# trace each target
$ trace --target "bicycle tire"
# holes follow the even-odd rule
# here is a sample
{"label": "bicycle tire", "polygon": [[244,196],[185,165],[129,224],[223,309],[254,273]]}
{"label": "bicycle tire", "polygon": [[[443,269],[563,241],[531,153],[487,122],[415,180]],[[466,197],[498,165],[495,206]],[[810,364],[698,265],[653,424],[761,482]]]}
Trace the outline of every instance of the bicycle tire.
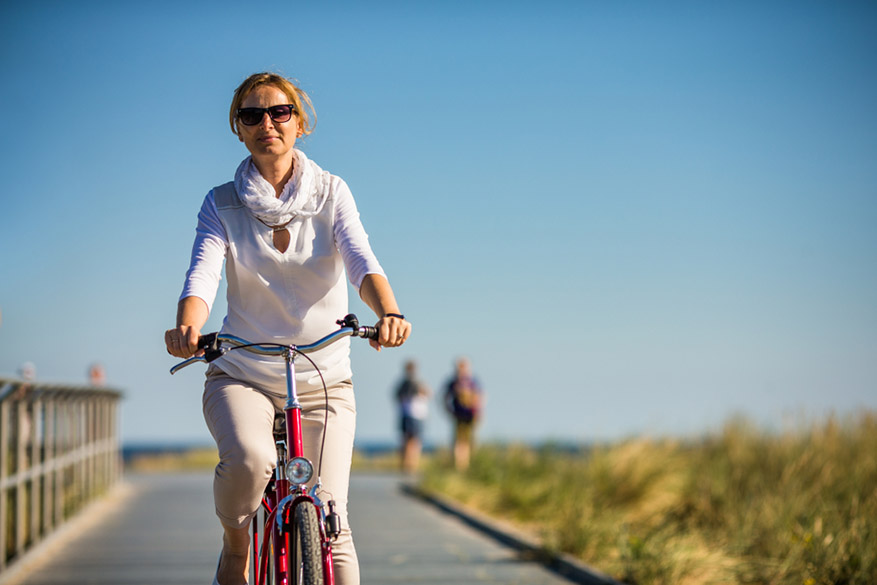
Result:
{"label": "bicycle tire", "polygon": [[317,510],[311,502],[302,501],[295,507],[290,540],[290,566],[293,585],[324,585],[321,539]]}

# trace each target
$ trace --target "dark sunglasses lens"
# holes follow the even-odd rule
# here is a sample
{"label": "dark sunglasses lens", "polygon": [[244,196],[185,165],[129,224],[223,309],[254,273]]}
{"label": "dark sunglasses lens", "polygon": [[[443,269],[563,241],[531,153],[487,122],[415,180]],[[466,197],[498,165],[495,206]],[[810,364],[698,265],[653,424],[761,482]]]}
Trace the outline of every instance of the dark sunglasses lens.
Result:
{"label": "dark sunglasses lens", "polygon": [[238,113],[238,118],[242,124],[250,126],[259,124],[264,116],[265,110],[258,108],[241,108]]}
{"label": "dark sunglasses lens", "polygon": [[272,120],[276,122],[284,122],[288,121],[291,117],[292,111],[293,108],[289,105],[278,105],[267,109]]}

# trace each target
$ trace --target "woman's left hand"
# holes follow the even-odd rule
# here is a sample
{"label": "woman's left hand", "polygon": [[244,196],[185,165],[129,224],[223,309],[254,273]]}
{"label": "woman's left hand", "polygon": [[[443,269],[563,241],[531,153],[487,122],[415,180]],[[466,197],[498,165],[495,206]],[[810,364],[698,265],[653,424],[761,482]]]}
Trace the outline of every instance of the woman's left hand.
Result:
{"label": "woman's left hand", "polygon": [[383,347],[399,347],[407,340],[410,335],[412,327],[410,323],[402,318],[388,315],[383,317],[376,323],[375,327],[378,332],[378,340],[368,340],[372,347],[379,351]]}
{"label": "woman's left hand", "polygon": [[400,313],[399,308],[389,283],[384,274],[366,274],[360,286],[360,296],[380,318],[375,326],[378,332],[378,340],[369,340],[372,347],[379,351],[383,347],[400,347],[411,334],[411,325]]}

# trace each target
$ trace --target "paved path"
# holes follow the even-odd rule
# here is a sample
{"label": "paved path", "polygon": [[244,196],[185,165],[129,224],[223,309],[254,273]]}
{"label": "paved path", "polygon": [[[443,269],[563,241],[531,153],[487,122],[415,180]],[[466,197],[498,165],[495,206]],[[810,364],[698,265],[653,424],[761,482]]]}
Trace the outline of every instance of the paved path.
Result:
{"label": "paved path", "polygon": [[417,584],[432,585],[447,585],[487,583],[506,585],[570,585],[568,581],[534,563],[521,560],[515,552],[478,532],[458,520],[401,492],[398,479],[386,476],[357,476],[352,484],[352,503],[351,522],[354,527],[363,585]]}
{"label": "paved path", "polygon": [[[13,582],[30,585],[210,585],[220,545],[220,535],[213,511],[211,476],[203,474],[130,476],[127,493],[117,494],[89,522],[75,524],[76,534],[67,534],[48,545]],[[569,585],[568,581],[533,563],[521,559],[513,552],[454,518],[401,492],[399,478],[388,475],[355,475],[351,485],[351,521],[355,531],[363,585],[391,585],[395,583],[438,585],[490,583],[505,585]]]}

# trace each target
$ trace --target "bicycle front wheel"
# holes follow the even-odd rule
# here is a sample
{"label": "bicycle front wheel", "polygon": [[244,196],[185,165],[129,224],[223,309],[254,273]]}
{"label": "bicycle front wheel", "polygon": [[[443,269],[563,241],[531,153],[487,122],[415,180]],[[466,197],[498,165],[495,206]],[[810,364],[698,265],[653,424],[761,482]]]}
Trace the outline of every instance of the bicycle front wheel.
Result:
{"label": "bicycle front wheel", "polygon": [[303,501],[294,508],[293,515],[292,532],[290,536],[290,569],[293,585],[324,585],[324,581],[321,546],[321,540],[317,510],[311,502]]}

